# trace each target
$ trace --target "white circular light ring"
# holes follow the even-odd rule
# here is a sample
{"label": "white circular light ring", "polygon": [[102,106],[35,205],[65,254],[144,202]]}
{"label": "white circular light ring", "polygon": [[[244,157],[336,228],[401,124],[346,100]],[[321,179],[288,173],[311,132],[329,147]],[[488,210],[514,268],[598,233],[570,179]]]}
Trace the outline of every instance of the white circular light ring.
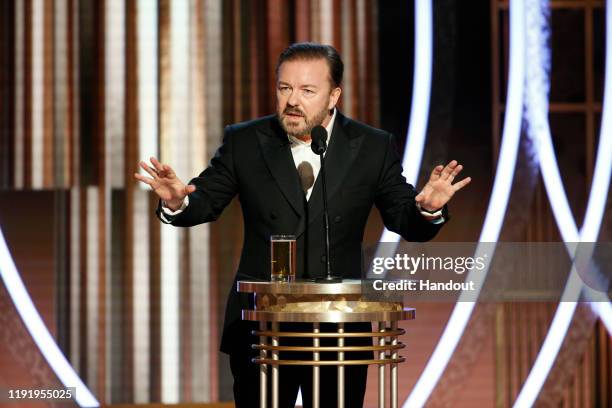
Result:
{"label": "white circular light ring", "polygon": [[18,272],[0,228],[0,276],[15,307],[30,335],[47,362],[62,384],[66,387],[74,387],[76,391],[75,400],[80,407],[99,407],[100,404],[72,367],[51,335],[33,303]]}
{"label": "white circular light ring", "polygon": [[[416,186],[424,149],[427,130],[431,91],[433,56],[433,8],[431,0],[416,0],[415,6],[414,53],[413,81],[411,110],[406,140],[406,146],[402,161],[403,173],[408,183]],[[399,235],[385,228],[379,240],[383,245],[378,246],[374,257],[392,257],[396,250],[400,239]]]}
{"label": "white circular light ring", "polygon": [[[406,146],[402,162],[403,173],[408,183],[416,186],[424,149],[427,130],[431,91],[433,56],[433,8],[431,0],[416,0],[415,6],[414,55],[413,80],[411,110],[406,140]],[[401,237],[385,228],[379,242],[397,243]]]}
{"label": "white circular light ring", "polygon": [[[572,214],[563,185],[554,152],[548,119],[549,58],[550,52],[547,39],[548,21],[547,11],[549,4],[546,0],[532,0],[530,11],[533,15],[534,29],[529,38],[530,46],[536,50],[531,55],[538,59],[530,61],[526,85],[528,96],[525,101],[527,122],[532,124],[528,128],[529,134],[538,150],[540,168],[554,216],[571,258],[574,259],[577,247],[574,243],[583,242],[592,243],[597,241],[606,205],[612,168],[612,11],[610,0],[606,7],[606,72],[600,136],[595,168],[583,225],[579,232]],[[532,368],[516,399],[514,407],[531,407],[535,402],[558,354],[571,322],[581,293],[588,299],[594,312],[598,314],[608,331],[612,334],[612,308],[607,298],[597,299],[598,294],[584,284],[573,265],[562,296],[562,300],[556,311],[543,344]]]}
{"label": "white circular light ring", "polygon": [[[510,54],[508,88],[504,125],[498,163],[492,192],[479,241],[481,243],[497,242],[503,219],[499,214],[505,214],[511,189],[520,138],[524,79],[524,7],[523,0],[513,0],[510,4]],[[462,292],[431,357],[403,406],[412,408],[424,406],[443,373],[463,334],[476,303],[467,299],[477,297],[488,272],[488,262],[487,267],[477,274],[470,271],[466,279],[474,281],[475,292]],[[476,250],[476,257],[484,250],[480,243]],[[489,250],[489,257],[494,255]]]}

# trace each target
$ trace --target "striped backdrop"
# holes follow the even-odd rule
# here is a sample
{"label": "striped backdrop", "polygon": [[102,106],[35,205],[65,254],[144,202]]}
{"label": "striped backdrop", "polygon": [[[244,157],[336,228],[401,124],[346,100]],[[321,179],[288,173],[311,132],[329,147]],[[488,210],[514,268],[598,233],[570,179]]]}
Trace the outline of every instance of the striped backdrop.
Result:
{"label": "striped backdrop", "polygon": [[0,190],[54,192],[54,269],[47,272],[54,277],[57,327],[51,330],[74,367],[102,403],[214,401],[231,396],[231,380],[217,350],[225,300],[231,283],[242,237],[238,203],[232,203],[219,223],[184,229],[161,225],[154,215],[157,199],[132,178],[139,160],[154,156],[173,166],[183,181],[201,172],[220,142],[224,125],[274,112],[274,70],[277,56],[289,43],[308,40],[333,44],[345,59],[346,72],[341,109],[348,115],[377,126],[379,118],[377,51],[377,2],[362,0],[199,0],[88,0],[18,0],[1,2],[2,19],[0,57]]}

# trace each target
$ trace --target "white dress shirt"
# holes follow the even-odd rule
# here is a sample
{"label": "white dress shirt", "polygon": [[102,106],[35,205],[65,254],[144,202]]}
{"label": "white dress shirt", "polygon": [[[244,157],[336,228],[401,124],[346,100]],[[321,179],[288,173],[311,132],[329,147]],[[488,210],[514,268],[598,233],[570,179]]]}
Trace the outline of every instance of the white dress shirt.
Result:
{"label": "white dress shirt", "polygon": [[[320,171],[320,157],[311,150],[311,140],[307,141],[303,141],[296,137],[288,135],[289,140],[291,144],[291,152],[296,168],[298,168],[301,163],[305,162],[309,163],[313,170],[314,180],[312,185],[306,192],[306,199],[309,200],[316,180]],[[326,128],[327,134],[328,135],[327,142],[328,146],[331,139],[332,131],[336,116],[337,109],[334,109],[334,112]]]}

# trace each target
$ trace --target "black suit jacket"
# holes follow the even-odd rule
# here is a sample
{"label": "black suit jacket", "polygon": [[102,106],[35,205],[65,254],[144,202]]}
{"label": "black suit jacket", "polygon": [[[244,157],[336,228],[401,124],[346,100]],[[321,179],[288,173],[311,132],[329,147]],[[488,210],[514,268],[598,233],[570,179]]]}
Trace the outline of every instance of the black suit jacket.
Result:
{"label": "black suit jacket", "polygon": [[[198,188],[189,195],[189,206],[176,217],[168,217],[172,225],[186,227],[216,220],[230,201],[237,195],[241,204],[244,222],[244,242],[237,274],[227,302],[221,351],[230,352],[239,343],[240,331],[234,330],[241,318],[241,310],[252,306],[250,296],[236,292],[236,280],[270,280],[270,234],[292,234],[297,236],[297,276],[315,278],[325,274],[322,185],[318,176],[309,199],[306,203],[292,156],[288,139],[275,116],[268,116],[248,122],[227,126],[222,144],[205,171],[189,182]],[[347,118],[338,112],[326,156],[326,169],[330,224],[330,255],[333,272],[346,278],[360,278],[363,269],[361,245],[366,222],[373,205],[377,206],[386,227],[410,241],[425,241],[433,238],[441,226],[426,221],[417,211],[414,198],[417,193],[402,175],[401,164],[392,135]]]}

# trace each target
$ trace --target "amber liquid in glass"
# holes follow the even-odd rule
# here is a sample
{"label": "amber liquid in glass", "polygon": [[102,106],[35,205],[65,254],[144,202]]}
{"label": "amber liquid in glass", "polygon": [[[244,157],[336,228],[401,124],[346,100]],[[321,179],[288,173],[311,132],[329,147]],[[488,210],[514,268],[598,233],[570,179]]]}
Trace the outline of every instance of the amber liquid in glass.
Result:
{"label": "amber liquid in glass", "polygon": [[295,280],[296,270],[296,241],[294,236],[271,236],[271,280],[287,282]]}

